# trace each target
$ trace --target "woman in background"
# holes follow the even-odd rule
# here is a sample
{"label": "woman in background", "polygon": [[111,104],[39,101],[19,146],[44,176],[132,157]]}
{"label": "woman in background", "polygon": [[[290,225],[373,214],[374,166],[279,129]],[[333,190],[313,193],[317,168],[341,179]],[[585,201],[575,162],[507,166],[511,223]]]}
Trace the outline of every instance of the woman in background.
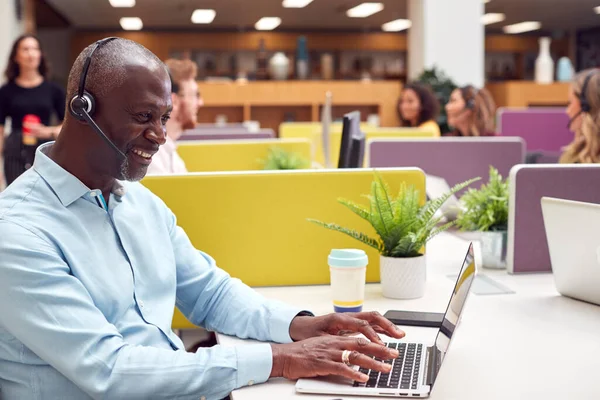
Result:
{"label": "woman in background", "polygon": [[398,104],[398,110],[401,126],[410,127],[417,127],[420,129],[432,131],[436,137],[440,137],[440,128],[436,121],[440,110],[440,105],[432,90],[427,86],[417,83],[412,83],[404,86]]}
{"label": "woman in background", "polygon": [[452,93],[449,101],[446,106],[446,110],[448,118],[448,124],[454,128],[454,131],[449,134],[449,136],[495,136],[494,129],[494,125],[496,109],[495,103],[489,92],[485,89],[477,89],[471,85],[468,85],[463,87],[455,89]]}
{"label": "woman in background", "polygon": [[[7,83],[0,88],[0,152],[4,157],[4,173],[7,185],[11,183],[28,168],[32,165],[36,149],[40,144],[55,139],[59,134],[61,125],[50,126],[53,113],[61,123],[63,121],[65,108],[65,91],[59,86],[47,80],[48,72],[48,66],[38,40],[34,35],[22,35],[13,44],[5,74]],[[11,132],[8,137],[4,137],[4,125],[7,117],[11,118]]]}
{"label": "woman in background", "polygon": [[183,60],[169,59],[165,61],[171,79],[172,85],[172,100],[173,106],[171,117],[167,122],[166,126],[167,136],[165,144],[160,147],[148,169],[148,174],[178,174],[187,172],[185,164],[177,152],[176,142],[181,136],[185,130],[192,129],[196,126],[198,109],[203,105],[196,80],[197,74],[197,66],[192,60]]}
{"label": "woman in background", "polygon": [[574,140],[566,148],[559,160],[560,163],[600,163],[600,69],[589,69],[583,71],[576,75],[570,87],[569,94],[569,103],[566,111],[570,119],[569,128],[574,134]]}

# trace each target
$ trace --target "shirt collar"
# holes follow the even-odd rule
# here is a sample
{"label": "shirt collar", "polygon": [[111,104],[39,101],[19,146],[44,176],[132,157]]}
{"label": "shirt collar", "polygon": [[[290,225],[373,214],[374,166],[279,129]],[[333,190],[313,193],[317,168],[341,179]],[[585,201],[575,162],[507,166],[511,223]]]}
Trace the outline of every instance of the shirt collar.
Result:
{"label": "shirt collar", "polygon": [[[73,175],[64,169],[47,156],[54,142],[49,142],[39,146],[36,152],[33,168],[46,182],[51,188],[65,207],[67,207],[75,201],[90,192],[89,188]],[[111,192],[119,198],[125,195],[126,190],[121,182],[116,180]]]}

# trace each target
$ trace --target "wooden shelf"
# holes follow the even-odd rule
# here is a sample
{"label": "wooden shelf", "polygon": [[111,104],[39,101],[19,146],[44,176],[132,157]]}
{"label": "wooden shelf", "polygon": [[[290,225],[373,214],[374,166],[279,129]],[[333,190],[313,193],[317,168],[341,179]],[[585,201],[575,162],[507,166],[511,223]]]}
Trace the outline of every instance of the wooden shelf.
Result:
{"label": "wooden shelf", "polygon": [[218,114],[226,115],[229,122],[240,122],[248,119],[260,121],[261,127],[277,130],[280,123],[292,118],[296,121],[319,121],[321,117],[321,109],[327,90],[332,92],[334,118],[340,118],[345,113],[355,110],[361,111],[362,118],[366,119],[369,114],[379,114],[381,126],[393,127],[398,125],[396,106],[402,87],[401,82],[383,81],[364,82],[352,81],[259,81],[255,82],[241,83],[232,82],[220,83],[198,82],[199,88],[206,105],[199,110],[199,122],[214,122]]}
{"label": "wooden shelf", "polygon": [[279,125],[283,122],[308,122],[312,121],[312,108],[310,105],[296,106],[288,106],[274,105],[270,106],[262,105],[254,105],[250,107],[250,120],[259,121],[261,125],[261,128],[273,129],[274,132],[278,132]]}
{"label": "wooden shelf", "polygon": [[206,105],[201,108],[198,113],[197,120],[200,123],[215,123],[217,116],[222,115],[226,117],[226,123],[240,123],[245,120],[244,115],[244,106],[240,104],[241,105],[221,106],[216,106]]}
{"label": "wooden shelf", "polygon": [[568,101],[568,92],[570,84],[559,82],[545,85],[536,83],[531,81],[511,81],[502,83],[491,83],[486,86],[495,100],[497,107],[518,107],[551,106],[562,107],[567,105]]}

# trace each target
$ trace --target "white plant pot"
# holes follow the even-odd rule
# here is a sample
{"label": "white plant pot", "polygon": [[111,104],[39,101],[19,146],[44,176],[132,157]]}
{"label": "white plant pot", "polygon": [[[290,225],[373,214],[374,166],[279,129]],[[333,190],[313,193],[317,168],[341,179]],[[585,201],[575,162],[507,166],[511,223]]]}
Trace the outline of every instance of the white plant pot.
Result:
{"label": "white plant pot", "polygon": [[484,267],[496,269],[506,269],[507,231],[490,231],[488,232],[480,232],[480,237],[482,252],[482,262]]}
{"label": "white plant pot", "polygon": [[411,299],[423,297],[425,291],[426,277],[426,258],[424,254],[420,256],[408,258],[395,258],[380,256],[380,276],[383,296],[396,299]]}

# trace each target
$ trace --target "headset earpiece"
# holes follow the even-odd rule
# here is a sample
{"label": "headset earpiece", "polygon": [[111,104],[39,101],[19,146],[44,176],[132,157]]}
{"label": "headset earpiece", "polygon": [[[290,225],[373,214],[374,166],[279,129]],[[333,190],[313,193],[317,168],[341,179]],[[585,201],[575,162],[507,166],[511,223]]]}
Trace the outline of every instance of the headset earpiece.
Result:
{"label": "headset earpiece", "polygon": [[93,115],[95,108],[95,101],[93,95],[86,91],[84,91],[83,96],[75,95],[71,100],[69,104],[69,110],[72,116],[81,121],[85,121],[83,114],[83,109],[91,116]]}
{"label": "headset earpiece", "polygon": [[[463,99],[465,99],[465,110],[472,110],[474,109],[476,104],[475,99],[476,95],[477,97],[478,91],[470,85],[468,85],[461,88],[460,88]],[[472,89],[474,93],[471,97],[468,89]]]}
{"label": "headset earpiece", "polygon": [[586,93],[587,93],[587,88],[589,84],[589,82],[593,75],[595,74],[596,70],[593,70],[586,76],[582,85],[581,91],[578,95],[580,102],[580,104],[581,112],[585,113],[589,113],[591,110],[591,106],[588,101]]}

